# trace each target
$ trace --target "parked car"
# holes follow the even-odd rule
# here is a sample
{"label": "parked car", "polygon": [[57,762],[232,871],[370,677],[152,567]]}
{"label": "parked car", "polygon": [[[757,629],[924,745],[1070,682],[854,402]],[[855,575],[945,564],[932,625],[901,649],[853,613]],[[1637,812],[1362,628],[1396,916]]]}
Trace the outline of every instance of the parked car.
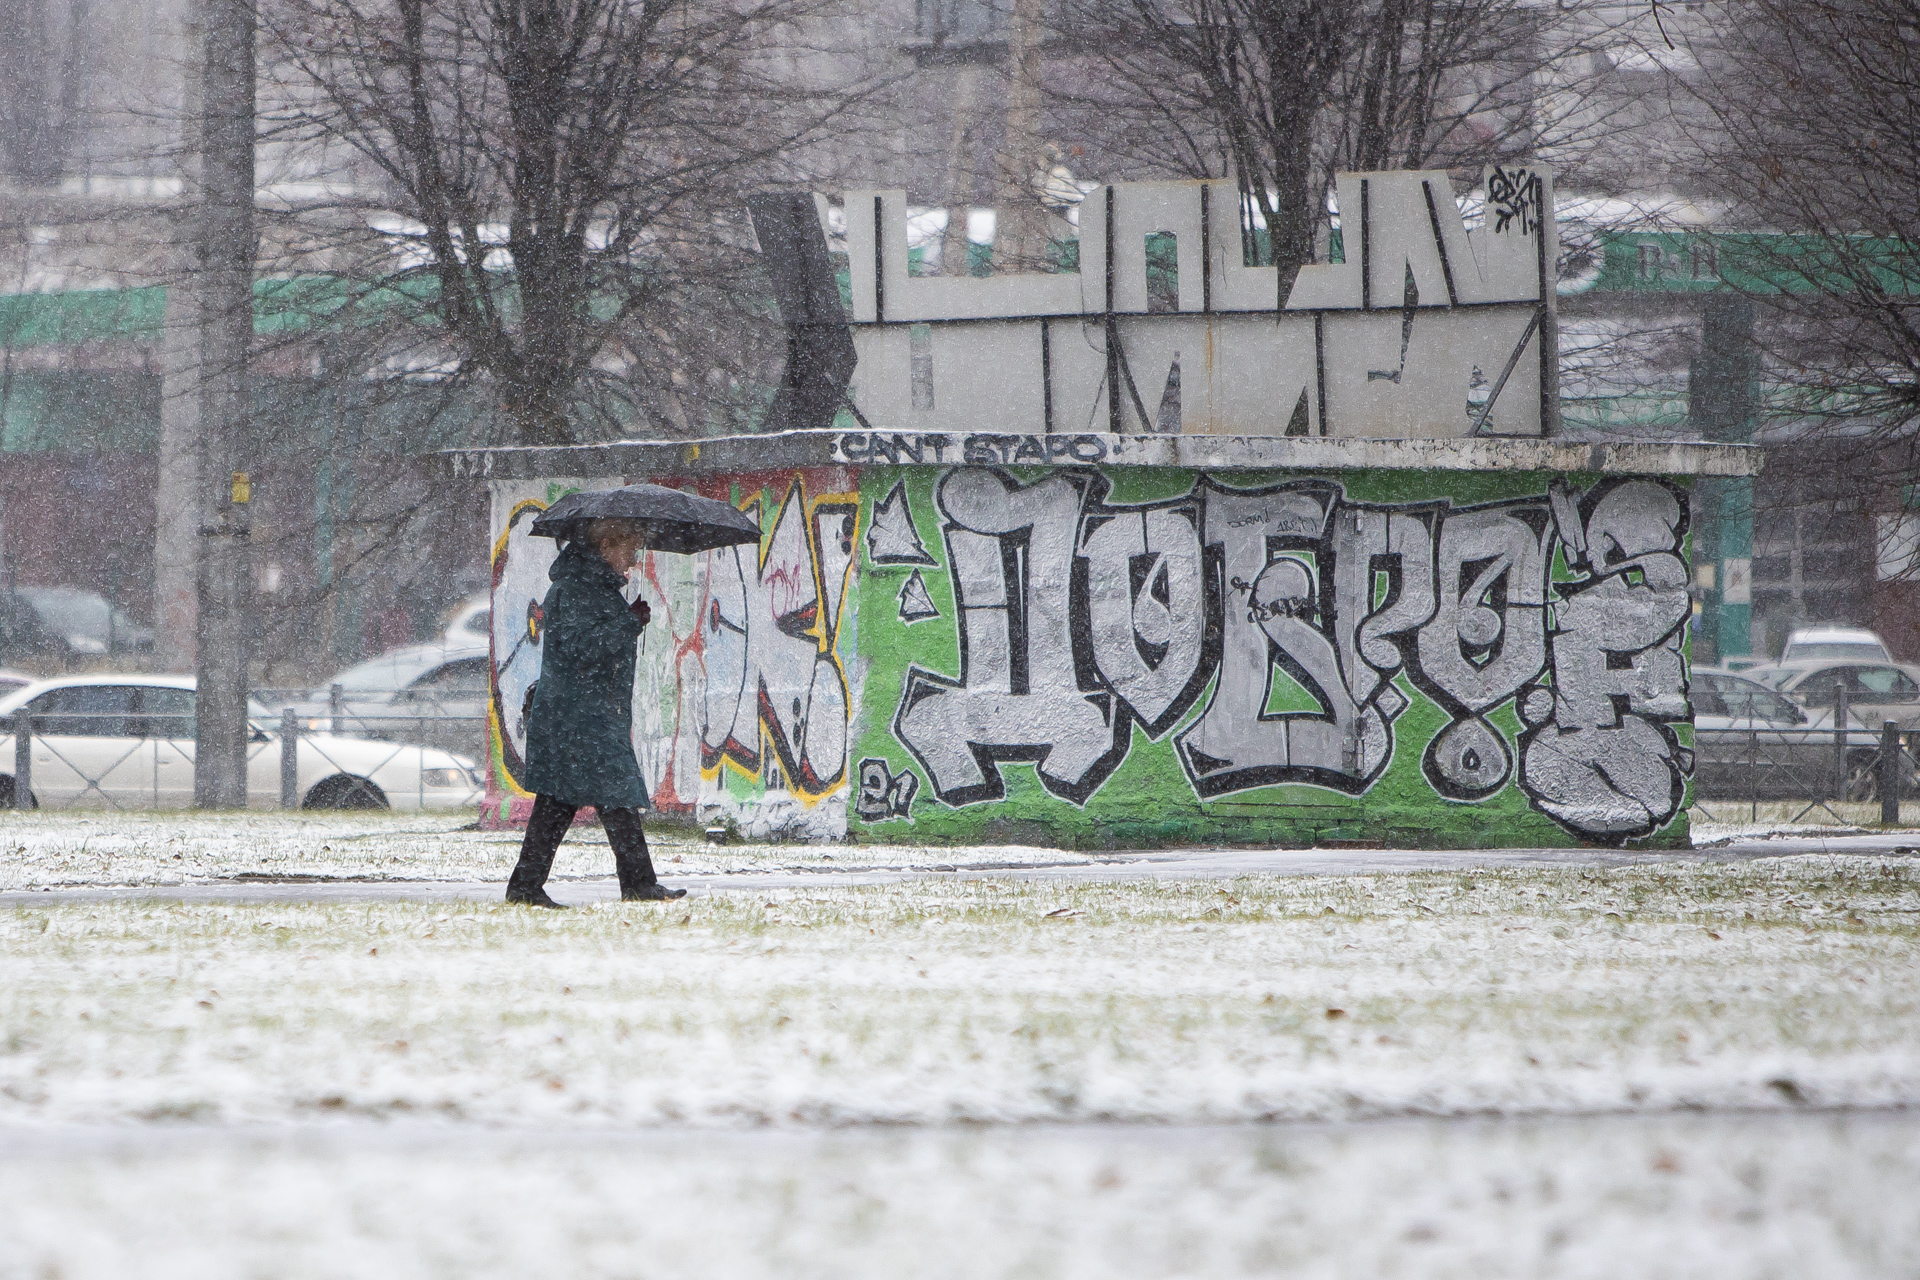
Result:
{"label": "parked car", "polygon": [[[0,718],[25,709],[33,718],[31,804],[36,807],[184,808],[193,801],[196,689],[192,676],[106,675],[37,681],[0,699]],[[297,745],[297,791],[302,808],[446,810],[477,805],[483,790],[472,759],[431,748],[339,736],[302,734]],[[276,808],[281,794],[281,749],[277,717],[256,701],[250,708],[248,807]],[[12,720],[0,721],[0,805],[13,803],[15,746]]]}
{"label": "parked car", "polygon": [[10,661],[34,660],[62,662],[121,653],[150,652],[153,644],[152,628],[142,627],[97,592],[71,587],[17,587],[0,592],[0,652]]}
{"label": "parked car", "polygon": [[5,669],[0,669],[0,697],[34,682],[38,677],[28,673]]}
{"label": "parked car", "polygon": [[[1879,734],[1850,713],[1844,748],[1844,776],[1835,732],[1833,704],[1810,712],[1787,696],[1742,675],[1722,670],[1695,668],[1690,693],[1694,711],[1695,790],[1703,799],[1812,799],[1838,796],[1864,802],[1878,798]],[[1911,765],[1905,786],[1914,786]]]}
{"label": "parked car", "polygon": [[1783,666],[1835,662],[1891,664],[1894,660],[1883,640],[1874,632],[1857,628],[1820,627],[1794,630],[1789,635],[1778,663]]}
{"label": "parked car", "polygon": [[1751,668],[1744,674],[1791,698],[1801,706],[1811,708],[1830,707],[1836,704],[1839,689],[1845,688],[1849,707],[1857,721],[1876,730],[1883,720],[1892,720],[1903,730],[1920,728],[1920,668],[1888,663],[1821,662]]}
{"label": "parked car", "polygon": [[[482,751],[489,694],[490,659],[488,642],[484,638],[477,643],[412,645],[394,649],[341,671],[315,689],[261,698],[277,716],[281,707],[292,706],[308,731],[325,733],[335,731],[373,739],[413,742],[466,752]],[[342,690],[337,712],[330,691],[336,683]]]}
{"label": "parked car", "polygon": [[458,646],[487,643],[490,636],[491,620],[491,596],[482,595],[469,599],[454,610],[444,631],[441,643],[450,646]]}

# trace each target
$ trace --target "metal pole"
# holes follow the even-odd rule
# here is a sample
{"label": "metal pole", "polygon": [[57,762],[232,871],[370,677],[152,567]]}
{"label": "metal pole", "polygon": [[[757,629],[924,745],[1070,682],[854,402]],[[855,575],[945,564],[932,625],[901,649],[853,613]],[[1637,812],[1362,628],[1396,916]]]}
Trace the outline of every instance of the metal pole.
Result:
{"label": "metal pole", "polygon": [[1845,683],[1838,683],[1835,690],[1834,733],[1836,773],[1834,787],[1834,797],[1839,800],[1845,800],[1848,775],[1847,749],[1849,738],[1848,727],[1850,720],[1849,694]]}
{"label": "metal pole", "polygon": [[1881,809],[1881,821],[1883,825],[1895,825],[1899,822],[1900,780],[1904,758],[1896,723],[1890,720],[1883,720],[1880,739],[1879,786]]}
{"label": "metal pole", "polygon": [[281,727],[280,756],[280,803],[282,810],[292,810],[298,807],[298,754],[299,722],[295,709],[290,706],[283,709]]}
{"label": "metal pole", "polygon": [[31,714],[23,708],[13,716],[13,726],[15,738],[15,753],[13,802],[15,810],[26,810],[31,807],[32,743]]}
{"label": "metal pole", "polygon": [[331,733],[336,736],[343,734],[344,702],[344,686],[338,682],[330,686],[329,693]]}
{"label": "metal pole", "polygon": [[253,333],[252,291],[255,257],[255,0],[200,0],[204,56],[201,79],[199,246],[198,264],[201,338],[199,461],[196,470],[201,497],[199,536],[195,806],[202,808],[241,808],[247,801],[248,618],[251,604],[250,479],[245,461],[251,405],[249,357]]}
{"label": "metal pole", "polygon": [[1756,776],[1757,758],[1757,747],[1756,728],[1751,711],[1748,718],[1749,730],[1749,737],[1747,757],[1747,775],[1749,784],[1750,820],[1757,822],[1757,781]]}

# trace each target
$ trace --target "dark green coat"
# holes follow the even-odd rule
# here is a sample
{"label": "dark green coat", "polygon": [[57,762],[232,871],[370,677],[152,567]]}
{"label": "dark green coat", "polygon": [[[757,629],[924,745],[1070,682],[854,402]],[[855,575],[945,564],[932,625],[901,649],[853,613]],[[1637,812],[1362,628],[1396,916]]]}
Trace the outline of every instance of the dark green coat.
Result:
{"label": "dark green coat", "polygon": [[569,542],[549,570],[553,584],[545,598],[541,672],[527,719],[525,784],[528,789],[571,805],[604,808],[648,808],[650,799],[631,742],[631,712],[638,640],[643,628],[619,592],[625,580],[588,547]]}

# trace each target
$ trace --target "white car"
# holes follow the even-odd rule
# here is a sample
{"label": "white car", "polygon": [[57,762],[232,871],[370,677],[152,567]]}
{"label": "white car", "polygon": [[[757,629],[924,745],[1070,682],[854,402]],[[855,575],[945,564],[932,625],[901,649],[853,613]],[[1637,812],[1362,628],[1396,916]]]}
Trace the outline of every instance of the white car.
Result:
{"label": "white car", "polygon": [[[291,705],[307,729],[419,743],[455,750],[483,751],[490,679],[489,642],[485,637],[457,645],[434,643],[399,647],[343,670],[316,689],[279,695],[263,692],[259,700],[277,720],[283,708]],[[331,685],[342,688],[338,709],[332,701]]]}
{"label": "white car", "polygon": [[[13,806],[16,747],[12,715],[25,709],[32,718],[30,807],[186,808],[193,803],[196,683],[191,676],[105,675],[40,680],[0,699],[0,808]],[[325,734],[300,734],[297,749],[297,799],[302,808],[449,810],[477,806],[483,790],[472,759],[432,748]],[[275,808],[280,803],[282,756],[278,717],[256,701],[250,708],[248,807]]]}
{"label": "white car", "polygon": [[482,595],[471,598],[455,609],[442,636],[442,643],[450,647],[488,643],[491,630],[491,596]]}
{"label": "white car", "polygon": [[[1697,795],[1712,801],[1736,799],[1810,799],[1837,796],[1863,802],[1877,798],[1879,735],[1850,714],[1843,756],[1835,735],[1833,706],[1809,713],[1788,697],[1742,675],[1709,668],[1695,668],[1689,689],[1694,715],[1695,786]],[[1911,769],[1902,789],[1912,789]]]}
{"label": "white car", "polygon": [[1784,666],[1839,662],[1854,663],[1890,664],[1894,661],[1883,640],[1874,632],[1857,628],[1819,627],[1794,630],[1789,634],[1778,665]]}
{"label": "white car", "polygon": [[1793,699],[1799,705],[1810,708],[1834,707],[1843,688],[1853,717],[1869,727],[1877,728],[1884,720],[1893,720],[1902,731],[1920,728],[1920,668],[1882,662],[1821,661],[1753,668],[1743,674]]}

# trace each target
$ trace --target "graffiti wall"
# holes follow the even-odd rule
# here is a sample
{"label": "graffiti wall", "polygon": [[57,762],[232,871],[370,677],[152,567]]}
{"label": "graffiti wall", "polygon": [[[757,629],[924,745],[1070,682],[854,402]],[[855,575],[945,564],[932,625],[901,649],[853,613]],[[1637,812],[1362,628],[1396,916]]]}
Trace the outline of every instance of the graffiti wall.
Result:
{"label": "graffiti wall", "polygon": [[[647,555],[634,579],[655,609],[635,680],[635,748],[660,808],[733,821],[747,834],[826,839],[1051,843],[1081,847],[1358,840],[1461,846],[1684,841],[1691,730],[1686,690],[1687,490],[1662,478],[1371,469],[1310,475],[1097,465],[1011,466],[960,452],[949,464],[852,465],[701,480],[663,478],[730,501],[760,521],[761,543],[695,557]],[[531,801],[518,790],[524,692],[538,671],[540,608],[554,546],[524,533],[530,515],[575,484],[551,481],[496,483],[494,800],[503,819]]]}

